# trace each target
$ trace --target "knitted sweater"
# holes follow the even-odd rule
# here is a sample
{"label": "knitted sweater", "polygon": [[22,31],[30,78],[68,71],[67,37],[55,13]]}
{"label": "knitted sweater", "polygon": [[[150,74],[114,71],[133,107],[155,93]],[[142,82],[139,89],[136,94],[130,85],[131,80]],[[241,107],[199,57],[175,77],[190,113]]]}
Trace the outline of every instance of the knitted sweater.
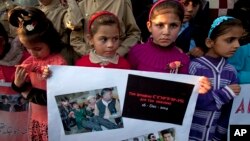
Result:
{"label": "knitted sweater", "polygon": [[176,61],[180,61],[181,62],[181,66],[178,73],[185,74],[189,73],[188,72],[188,67],[190,62],[189,58],[186,54],[181,52],[175,45],[171,45],[167,47],[162,47],[153,43],[153,39],[149,37],[149,39],[146,43],[142,44],[138,44],[133,47],[130,51],[128,55],[128,60],[132,67],[132,69],[146,71],[160,72],[164,72],[168,73],[171,71],[168,67],[169,63]]}
{"label": "knitted sweater", "polygon": [[[189,73],[193,75],[204,76],[208,77],[210,80],[212,85],[212,89],[208,92],[206,94],[200,95],[198,97],[195,112],[193,118],[190,134],[190,140],[203,141],[209,141],[213,138],[219,140],[219,136],[221,137],[227,133],[227,129],[231,107],[230,102],[235,96],[234,92],[226,85],[228,85],[237,83],[237,73],[234,67],[226,62],[224,58],[213,58],[207,56],[195,59],[190,63]],[[223,118],[223,123],[217,121]],[[221,115],[221,113],[222,112],[225,114]],[[222,111],[225,109],[226,111]],[[215,136],[216,133],[216,138]]]}
{"label": "knitted sweater", "polygon": [[130,69],[130,66],[128,62],[124,58],[119,56],[119,59],[117,64],[111,63],[110,63],[104,66],[100,64],[102,63],[95,63],[91,62],[90,57],[91,56],[87,55],[85,56],[84,56],[78,60],[76,61],[75,65],[78,66],[94,67],[99,67],[110,68],[125,69]]}

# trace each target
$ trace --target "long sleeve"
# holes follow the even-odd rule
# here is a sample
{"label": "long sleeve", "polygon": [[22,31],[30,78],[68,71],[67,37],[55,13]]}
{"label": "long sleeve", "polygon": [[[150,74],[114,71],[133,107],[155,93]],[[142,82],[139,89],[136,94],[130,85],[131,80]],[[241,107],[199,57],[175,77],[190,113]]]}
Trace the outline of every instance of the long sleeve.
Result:
{"label": "long sleeve", "polygon": [[76,31],[73,30],[70,34],[70,44],[78,55],[82,56],[83,55],[87,55],[89,52],[88,45],[85,40],[84,37],[84,32],[82,28]]}
{"label": "long sleeve", "polygon": [[121,44],[117,51],[120,56],[123,56],[128,53],[129,49],[138,42],[140,41],[140,30],[136,23],[135,19],[132,12],[132,5],[130,0],[109,0],[101,1],[94,1],[90,0],[92,1],[81,1],[78,5],[81,11],[82,18],[78,21],[79,23],[78,25],[74,25],[74,31],[71,32],[70,38],[70,42],[76,52],[80,55],[84,55],[88,54],[90,47],[87,43],[87,38],[86,36],[87,32],[88,20],[93,13],[97,11],[104,10],[109,11],[113,13],[118,16],[120,22],[121,30]]}
{"label": "long sleeve", "polygon": [[[206,76],[206,72],[208,75],[209,73],[205,71],[208,71],[203,69],[207,67],[205,67],[199,63],[197,62],[191,62],[190,65],[189,70],[189,74],[194,75],[201,76],[205,76],[209,78],[212,84],[218,83],[219,87],[219,89],[217,89],[213,86],[210,91],[209,91],[205,94],[199,94],[197,101],[197,106],[198,109],[207,110],[217,110],[221,109],[222,105],[229,103],[230,101],[231,100],[236,96],[232,89],[227,86],[231,84],[235,84],[238,82],[235,69],[233,72],[229,68],[230,72],[230,74],[226,76],[231,78],[223,78],[221,73],[219,76],[220,76],[220,82],[215,82],[215,77],[218,77],[216,76]],[[229,72],[228,69],[227,72]]]}
{"label": "long sleeve", "polygon": [[36,104],[43,105],[47,105],[47,92],[44,90],[36,88],[32,88],[27,97],[28,100]]}
{"label": "long sleeve", "polygon": [[67,27],[71,29],[79,28],[82,25],[81,20],[85,17],[83,17],[80,9],[76,1],[77,0],[67,0],[68,7],[67,9],[67,13],[65,15],[64,19],[65,27]]}
{"label": "long sleeve", "polygon": [[130,0],[125,0],[124,9],[124,15],[122,19],[124,23],[125,29],[125,37],[121,37],[125,39],[123,39],[120,47],[119,47],[117,52],[122,56],[126,55],[131,47],[133,46],[141,40],[141,36],[140,38],[141,32],[139,28],[136,23],[134,16],[132,12],[132,5]]}
{"label": "long sleeve", "polygon": [[118,100],[116,100],[115,109],[116,109],[116,113],[115,114],[111,114],[109,117],[109,118],[113,118],[113,119],[121,117],[122,113],[121,115],[120,104]]}
{"label": "long sleeve", "polygon": [[137,54],[138,50],[140,50],[140,46],[136,45],[132,47],[128,54],[128,61],[131,66],[132,69],[137,70],[138,65],[138,61]]}
{"label": "long sleeve", "polygon": [[199,108],[209,110],[219,110],[222,106],[223,105],[230,102],[235,96],[234,92],[227,86],[224,87],[218,90],[212,90],[205,94],[199,94],[197,102],[197,105],[199,105]]}

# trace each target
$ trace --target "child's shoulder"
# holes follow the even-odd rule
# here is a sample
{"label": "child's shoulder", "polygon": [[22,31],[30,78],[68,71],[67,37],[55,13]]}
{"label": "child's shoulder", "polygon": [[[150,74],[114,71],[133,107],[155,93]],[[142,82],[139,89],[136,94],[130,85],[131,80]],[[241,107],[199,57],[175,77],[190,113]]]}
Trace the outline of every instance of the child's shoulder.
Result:
{"label": "child's shoulder", "polygon": [[89,56],[90,55],[83,55],[82,57],[77,60],[76,59],[75,65],[78,66],[82,66],[86,63],[90,63]]}
{"label": "child's shoulder", "polygon": [[125,68],[123,69],[131,69],[131,66],[127,60],[123,57],[119,56],[119,64]]}
{"label": "child's shoulder", "polygon": [[202,63],[204,59],[204,57],[199,57],[191,59],[190,64],[190,65],[203,66],[203,63]]}
{"label": "child's shoulder", "polygon": [[132,51],[137,50],[143,50],[148,47],[150,46],[150,44],[146,42],[147,43],[138,43],[133,46],[132,46],[131,50],[134,50]]}

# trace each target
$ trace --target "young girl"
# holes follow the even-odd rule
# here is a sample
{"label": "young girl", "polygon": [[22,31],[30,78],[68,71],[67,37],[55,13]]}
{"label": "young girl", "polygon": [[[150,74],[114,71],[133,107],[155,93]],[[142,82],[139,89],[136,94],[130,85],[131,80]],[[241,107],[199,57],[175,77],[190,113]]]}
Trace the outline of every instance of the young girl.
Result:
{"label": "young girl", "polygon": [[[72,24],[72,25],[75,30],[72,31],[70,37],[70,42],[73,47],[78,54],[79,52],[79,55],[85,55],[89,53],[90,46],[87,44],[87,40],[88,40],[86,36],[88,32],[88,21],[90,20],[90,16],[94,13],[98,11],[107,11],[111,12],[117,16],[119,20],[121,28],[120,33],[120,38],[121,44],[119,44],[120,48],[116,51],[120,54],[119,55],[123,56],[127,54],[130,48],[138,42],[140,41],[140,30],[137,25],[132,11],[132,7],[131,0],[79,0],[79,5],[78,3],[79,8],[81,11],[80,13],[76,13],[72,10],[68,10],[72,13],[71,20],[73,21],[81,21],[76,25]],[[74,17],[79,17],[79,14],[83,17],[79,20],[80,19],[74,19]],[[74,1],[72,0],[66,0],[69,1]]]}
{"label": "young girl", "polygon": [[[184,10],[181,3],[175,0],[158,0],[152,7],[150,11],[149,18],[147,25],[148,29],[152,35],[145,44],[138,44],[134,46],[131,50],[128,55],[128,59],[133,69],[145,71],[163,72],[170,73],[177,73],[188,74],[188,68],[190,61],[188,56],[175,46],[175,41],[178,36],[180,29],[184,16]],[[199,92],[203,93],[210,89],[210,83],[207,78],[201,76],[200,83],[200,87]]]}
{"label": "young girl", "polygon": [[155,3],[152,7],[150,11],[149,18],[147,24],[148,29],[152,34],[146,43],[142,44],[138,44],[133,47],[130,51],[128,55],[128,59],[133,69],[147,71],[163,72],[172,73],[179,73],[188,74],[188,66],[190,61],[188,56],[184,53],[179,50],[175,45],[175,41],[178,36],[182,23],[184,16],[184,10],[181,3],[177,1],[173,0],[160,0]]}
{"label": "young girl", "polygon": [[239,40],[244,32],[241,22],[233,17],[223,16],[216,19],[211,26],[208,36],[206,40],[206,45],[209,49],[205,56],[196,59],[191,62],[189,69],[190,74],[197,75],[201,75],[205,76],[209,78],[212,84],[212,89],[205,94],[198,96],[197,102],[190,133],[190,140],[200,141],[221,140],[225,140],[231,107],[231,103],[234,97],[238,95],[240,91],[240,87],[237,80],[237,73],[234,67],[230,65],[226,62],[225,58],[232,56],[239,47]]}
{"label": "young girl", "polygon": [[90,18],[88,27],[89,33],[88,37],[90,45],[94,48],[90,51],[89,55],[85,56],[84,56],[76,62],[76,66],[101,67],[109,68],[130,69],[130,65],[129,64],[124,58],[119,56],[116,52],[120,44],[120,34],[121,32],[118,18],[113,14],[107,11],[100,11],[95,13]]}
{"label": "young girl", "polygon": [[57,31],[53,26],[52,22],[46,18],[45,14],[41,11],[35,8],[29,7],[17,7],[9,12],[9,21],[11,25],[18,27],[17,32],[19,38],[21,42],[32,56],[28,57],[22,64],[16,67],[15,75],[15,79],[12,84],[12,88],[18,92],[22,93],[22,96],[30,101],[30,108],[29,132],[29,136],[30,140],[48,141],[47,111],[46,86],[46,77],[50,75],[48,73],[47,65],[65,65],[66,63],[65,59],[59,54],[64,46]]}

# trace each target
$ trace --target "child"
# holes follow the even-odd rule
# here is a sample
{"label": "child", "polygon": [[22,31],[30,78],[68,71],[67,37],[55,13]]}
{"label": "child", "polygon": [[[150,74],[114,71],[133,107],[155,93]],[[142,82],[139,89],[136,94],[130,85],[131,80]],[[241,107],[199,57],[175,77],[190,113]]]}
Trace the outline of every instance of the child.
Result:
{"label": "child", "polygon": [[89,32],[88,37],[90,45],[94,48],[90,51],[89,55],[85,56],[84,56],[76,62],[76,66],[101,67],[109,68],[130,69],[130,65],[128,63],[124,58],[119,56],[116,52],[119,47],[120,43],[120,34],[121,32],[118,18],[113,14],[107,11],[100,11],[95,13],[90,17],[88,28]]}
{"label": "child", "polygon": [[[82,25],[81,28],[75,28],[75,30],[71,32],[70,38],[70,42],[73,47],[77,53],[81,55],[85,55],[89,53],[90,46],[88,46],[87,42],[87,38],[86,36],[88,32],[88,22],[92,14],[98,11],[104,11],[102,10],[108,11],[115,14],[118,17],[121,28],[120,32],[120,36],[121,44],[119,44],[120,48],[116,51],[120,54],[119,55],[123,56],[127,54],[130,48],[138,42],[140,41],[140,30],[137,25],[134,17],[132,11],[132,5],[130,0],[83,0],[79,2],[79,7],[81,11],[82,18],[82,22],[77,25],[72,25],[73,27],[76,26]],[[75,17],[78,17],[79,13],[74,13],[71,15],[75,15]],[[66,1],[70,1],[72,0],[68,0]],[[77,21],[78,19],[74,20]]]}
{"label": "child", "polygon": [[133,47],[130,51],[128,55],[128,59],[133,69],[147,71],[164,72],[171,73],[169,72],[176,73],[181,73],[186,74],[188,73],[189,57],[185,54],[180,51],[175,45],[175,41],[178,35],[184,16],[184,10],[181,3],[177,1],[173,0],[160,0],[155,3],[152,7],[150,11],[149,18],[147,24],[148,29],[152,34],[146,43],[142,44],[138,44]]}
{"label": "child", "polygon": [[219,140],[225,140],[231,107],[231,103],[234,97],[238,95],[240,91],[240,87],[237,80],[237,73],[234,67],[226,62],[225,58],[232,56],[239,47],[239,41],[244,31],[240,20],[227,16],[223,16],[217,18],[213,23],[209,31],[208,36],[205,43],[209,49],[205,56],[193,60],[190,65],[189,70],[190,74],[208,77],[212,84],[212,89],[205,94],[197,96],[198,98],[190,132],[190,140],[202,141]]}
{"label": "child", "polygon": [[[70,44],[69,39],[70,32],[69,27],[69,23],[76,23],[76,21],[73,21],[72,15],[69,14],[72,12],[75,13],[80,13],[80,10],[76,2],[72,0],[69,0],[67,1],[69,8],[64,7],[60,4],[60,0],[37,0],[39,1],[39,5],[37,8],[44,12],[47,18],[52,21],[53,25],[59,34],[61,38],[62,41],[67,44]],[[79,57],[72,47],[71,46],[67,46],[67,48],[64,48],[61,52],[61,53],[64,57],[69,65],[74,65],[74,63]],[[76,19],[79,19],[80,17],[81,16],[75,15],[78,16]],[[71,11],[71,12],[67,12],[67,11]]]}
{"label": "child", "polygon": [[44,13],[38,9],[30,7],[17,7],[9,12],[9,21],[11,25],[18,27],[17,34],[21,42],[32,56],[28,57],[22,64],[16,67],[15,75],[15,79],[12,83],[12,88],[18,92],[22,93],[22,96],[30,101],[30,108],[29,132],[29,136],[30,140],[34,140],[47,141],[48,139],[47,107],[46,88],[46,79],[49,75],[47,65],[65,65],[66,63],[65,59],[60,55],[60,53],[64,46],[63,42],[61,41],[58,33],[54,27],[51,21],[47,19]]}
{"label": "child", "polygon": [[[181,3],[175,0],[158,0],[152,7],[150,11],[149,18],[147,25],[148,29],[153,36],[149,38],[147,43],[143,44],[138,44],[134,46],[131,50],[128,55],[128,59],[133,69],[145,71],[163,72],[170,73],[177,73],[188,74],[188,68],[190,61],[188,56],[175,46],[175,41],[178,35],[184,16],[184,10]],[[199,88],[200,93],[203,93],[210,89],[210,83],[206,77],[202,77],[200,84],[200,90]]]}
{"label": "child", "polygon": [[234,17],[242,21],[243,26],[245,30],[245,34],[240,41],[241,45],[241,46],[232,57],[228,58],[229,65],[230,64],[232,64],[236,69],[238,73],[239,81],[240,84],[249,84],[250,82],[250,63],[249,65],[250,57],[250,15],[248,14],[247,15],[249,16],[244,16],[246,15],[245,13],[249,13],[250,11],[250,5],[250,1],[240,0],[238,0],[235,4],[233,11],[230,14]]}
{"label": "child", "polygon": [[197,20],[203,20],[201,19],[202,18],[198,19],[199,17],[198,12],[202,13],[201,8],[202,10],[202,0],[181,0],[182,5],[183,3],[184,11],[185,11],[184,14],[183,25],[182,23],[181,29],[176,40],[176,46],[180,48],[191,57],[202,57],[206,49],[204,42],[206,35],[203,33],[207,33],[201,30],[204,30],[204,25],[199,21]]}

